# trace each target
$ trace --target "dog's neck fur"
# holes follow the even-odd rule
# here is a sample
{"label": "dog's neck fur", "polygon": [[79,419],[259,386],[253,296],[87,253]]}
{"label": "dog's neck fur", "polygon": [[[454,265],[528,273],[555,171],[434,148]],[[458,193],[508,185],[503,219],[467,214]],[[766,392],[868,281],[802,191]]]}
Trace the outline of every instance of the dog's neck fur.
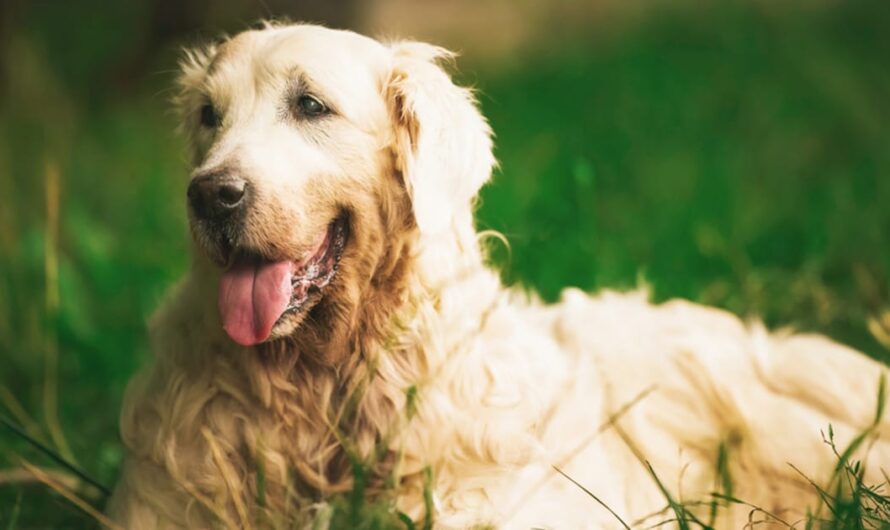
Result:
{"label": "dog's neck fur", "polygon": [[[319,343],[317,334],[300,331],[293,338],[275,341],[253,352],[237,351],[230,359],[241,374],[248,374],[248,390],[269,412],[269,428],[276,433],[245,433],[243,442],[248,446],[248,458],[264,459],[267,477],[275,475],[268,470],[279,465],[278,475],[297,479],[302,487],[322,493],[350,490],[353,484],[352,459],[368,464],[372,477],[370,487],[393,475],[418,477],[425,463],[416,458],[400,459],[400,469],[392,468],[398,456],[398,437],[407,429],[414,404],[408,402],[423,382],[429,380],[462,337],[437,331],[460,329],[444,319],[478,322],[481,317],[468,314],[443,314],[451,311],[448,290],[463,289],[463,279],[478,274],[493,274],[485,268],[469,215],[460,226],[431,238],[412,229],[402,241],[389,244],[361,298],[342,341],[343,353],[333,360],[325,356],[330,345]],[[264,452],[285,456],[283,461],[263,457]],[[335,316],[331,315],[318,315],[318,321]],[[441,348],[431,347],[437,340]]]}

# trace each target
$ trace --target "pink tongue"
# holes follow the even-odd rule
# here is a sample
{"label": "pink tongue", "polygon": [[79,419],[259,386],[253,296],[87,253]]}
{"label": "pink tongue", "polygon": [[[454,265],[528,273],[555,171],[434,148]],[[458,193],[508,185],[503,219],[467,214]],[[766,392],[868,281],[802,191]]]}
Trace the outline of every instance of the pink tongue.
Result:
{"label": "pink tongue", "polygon": [[223,273],[219,288],[219,307],[224,329],[235,342],[245,346],[251,346],[267,339],[275,323],[286,310],[292,295],[291,283],[294,266],[291,261],[268,263],[237,263]]}

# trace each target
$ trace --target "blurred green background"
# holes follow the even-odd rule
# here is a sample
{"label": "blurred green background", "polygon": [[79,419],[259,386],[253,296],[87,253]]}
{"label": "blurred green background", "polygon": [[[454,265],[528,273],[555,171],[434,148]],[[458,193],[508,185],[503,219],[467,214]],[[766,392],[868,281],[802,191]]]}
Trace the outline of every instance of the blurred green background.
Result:
{"label": "blurred green background", "polygon": [[[125,382],[148,357],[144,324],[165,290],[188,266],[184,197],[187,163],[168,103],[179,48],[243,28],[260,17],[286,15],[382,35],[426,39],[462,51],[458,80],[478,88],[483,109],[494,127],[501,169],[482,195],[479,225],[505,233],[512,249],[496,246],[493,256],[508,282],[525,284],[553,300],[563,286],[631,288],[647,282],[658,300],[681,296],[720,306],[746,316],[760,315],[771,325],[825,332],[887,362],[886,335],[890,317],[890,1],[558,1],[545,3],[516,0],[421,2],[406,0],[341,1],[157,0],[56,2],[5,1],[0,6],[0,412],[107,484],[113,484],[121,456],[115,425]],[[0,528],[57,528],[83,528],[91,520],[21,469],[21,458],[54,471],[60,468],[0,426]],[[62,473],[56,477],[99,505],[101,499]]]}

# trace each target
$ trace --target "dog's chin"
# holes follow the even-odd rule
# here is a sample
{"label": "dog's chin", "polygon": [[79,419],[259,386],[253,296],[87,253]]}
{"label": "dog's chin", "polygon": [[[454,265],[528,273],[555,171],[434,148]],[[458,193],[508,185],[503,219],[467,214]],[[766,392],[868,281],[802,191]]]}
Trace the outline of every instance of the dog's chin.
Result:
{"label": "dog's chin", "polygon": [[297,258],[268,257],[261,252],[236,246],[227,252],[225,248],[216,248],[207,254],[218,263],[223,262],[219,285],[218,304],[223,329],[233,341],[244,346],[253,346],[291,336],[296,333],[307,318],[312,308],[321,303],[337,277],[342,257],[349,238],[349,219],[344,213],[331,221],[324,233],[319,234],[306,254]]}

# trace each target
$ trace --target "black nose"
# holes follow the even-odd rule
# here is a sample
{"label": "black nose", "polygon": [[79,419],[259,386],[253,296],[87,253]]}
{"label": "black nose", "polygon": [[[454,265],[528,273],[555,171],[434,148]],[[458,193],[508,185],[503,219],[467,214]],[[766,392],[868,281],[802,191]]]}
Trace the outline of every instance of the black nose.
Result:
{"label": "black nose", "polygon": [[247,181],[226,173],[212,173],[197,176],[191,180],[187,193],[189,202],[195,214],[199,218],[207,220],[219,220],[230,215],[240,209],[244,203],[247,193]]}

